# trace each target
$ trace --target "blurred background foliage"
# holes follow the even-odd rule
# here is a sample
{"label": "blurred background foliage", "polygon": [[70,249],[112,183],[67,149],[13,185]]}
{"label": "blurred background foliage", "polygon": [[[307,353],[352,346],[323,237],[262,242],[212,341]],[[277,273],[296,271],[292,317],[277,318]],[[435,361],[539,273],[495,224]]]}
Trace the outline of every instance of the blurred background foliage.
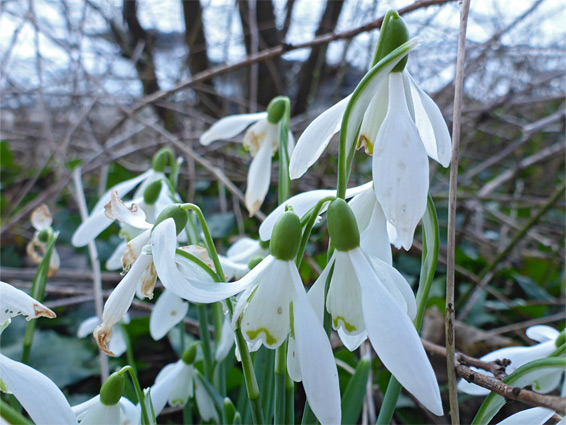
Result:
{"label": "blurred background foliage", "polygon": [[[69,240],[81,221],[71,182],[71,170],[80,165],[89,209],[106,188],[145,171],[158,148],[169,145],[184,161],[178,190],[186,201],[197,203],[205,213],[220,253],[243,234],[256,237],[261,216],[250,218],[241,204],[250,157],[239,143],[216,143],[206,147],[198,146],[199,135],[217,119],[228,114],[261,111],[274,95],[289,95],[293,110],[291,128],[296,138],[317,114],[352,91],[367,69],[382,16],[391,7],[399,8],[412,32],[423,40],[408,62],[412,75],[439,105],[451,129],[459,4],[453,1],[304,0],[224,1],[137,0],[44,0],[1,1],[0,22],[4,36],[0,42],[1,71],[0,78],[1,279],[28,290],[36,268],[25,256],[25,245],[34,235],[28,216],[37,205],[47,203],[54,215],[54,227],[61,232],[56,246],[61,256],[61,270],[48,281],[46,304],[59,314],[54,321],[41,320],[30,363],[63,387],[74,403],[99,391],[97,351],[92,338],[74,338],[79,322],[94,314],[92,276],[86,249],[73,249]],[[475,357],[508,344],[531,344],[523,330],[534,323],[564,328],[565,199],[563,191],[565,166],[565,38],[563,1],[472,2],[469,26],[460,162],[457,222],[457,348]],[[148,315],[152,302],[135,300],[129,331],[142,384],[149,387],[160,367],[175,360],[181,336],[178,329],[167,339],[155,343],[148,335]],[[423,337],[443,345],[443,324],[446,245],[441,243],[438,272],[433,287]],[[292,193],[335,186],[336,142],[302,179],[292,182]],[[323,223],[308,245],[300,273],[309,286],[325,263],[328,238]],[[446,241],[448,172],[431,161],[431,193],[437,206],[442,241]],[[418,237],[410,252],[394,252],[395,264],[413,286],[418,280],[421,244]],[[18,358],[24,321],[18,319],[2,336],[2,353]],[[118,225],[113,225],[96,240],[102,265],[118,243]],[[371,178],[371,159],[360,152],[356,157],[350,185],[365,183]],[[341,384],[344,388],[357,362],[357,355],[337,346]],[[406,396],[396,418],[405,424],[427,421]],[[192,307],[185,322],[187,342],[197,333],[196,313]],[[102,271],[106,294],[121,280],[119,273]],[[387,383],[388,374],[375,359],[373,373],[375,385]],[[462,404],[463,420],[470,419],[477,408],[474,399]],[[228,387],[237,389],[242,380],[240,369],[232,368]],[[277,196],[273,190],[261,209],[266,215],[276,206]],[[267,60],[246,60],[249,56],[268,51]],[[338,34],[331,43],[315,38],[328,34]],[[365,410],[358,420],[366,424],[372,413]],[[272,187],[276,187],[277,165],[272,173]],[[125,363],[124,358],[111,360],[111,366]],[[437,370],[443,384],[443,360]],[[171,409],[171,420],[179,420],[178,412]],[[374,393],[379,407],[380,391]]]}

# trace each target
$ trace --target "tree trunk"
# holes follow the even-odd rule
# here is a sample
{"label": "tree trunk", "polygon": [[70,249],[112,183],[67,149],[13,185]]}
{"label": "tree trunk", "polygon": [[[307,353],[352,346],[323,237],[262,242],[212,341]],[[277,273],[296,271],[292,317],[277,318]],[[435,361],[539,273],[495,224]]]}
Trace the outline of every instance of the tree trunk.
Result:
{"label": "tree trunk", "polygon": [[[326,63],[327,44],[313,47],[309,56],[302,66],[298,78],[298,87],[294,110],[294,115],[301,114],[308,110],[309,106],[316,95],[318,90],[318,86],[323,74]],[[315,37],[334,31],[345,0],[327,0],[326,7],[315,35]]]}
{"label": "tree trunk", "polygon": [[[259,46],[259,51],[272,47],[278,46],[282,42],[280,32],[276,26],[273,5],[270,0],[238,0],[239,10],[243,28],[246,50],[248,55],[253,54],[252,37],[252,29],[257,27]],[[278,57],[269,61],[258,64],[258,72],[257,81],[250,81],[250,84],[256,84],[258,96],[257,101],[260,105],[266,106],[273,97],[284,93],[284,83],[281,78],[281,59]],[[249,23],[249,2],[254,2],[256,13],[256,17],[255,22]]]}

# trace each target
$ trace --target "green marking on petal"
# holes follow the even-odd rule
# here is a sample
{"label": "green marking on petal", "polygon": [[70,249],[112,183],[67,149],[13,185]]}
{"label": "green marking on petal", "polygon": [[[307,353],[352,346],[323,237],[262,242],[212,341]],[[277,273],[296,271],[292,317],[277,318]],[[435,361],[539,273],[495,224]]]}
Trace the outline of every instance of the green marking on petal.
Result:
{"label": "green marking on petal", "polygon": [[171,406],[176,407],[181,407],[185,405],[185,400],[178,399],[175,399],[171,400]]}
{"label": "green marking on petal", "polygon": [[356,331],[357,327],[347,322],[343,316],[336,316],[333,320],[334,325],[335,329],[338,329],[340,322],[342,322],[342,326],[346,329],[347,332],[352,332]]}
{"label": "green marking on petal", "polygon": [[259,334],[263,332],[265,334],[266,340],[267,345],[273,345],[277,343],[277,339],[273,337],[267,328],[263,327],[262,327],[255,330],[249,330],[246,332],[248,336],[251,340],[255,340],[258,336]]}
{"label": "green marking on petal", "polygon": [[0,391],[4,393],[10,393],[7,386],[4,381],[0,378]]}
{"label": "green marking on petal", "polygon": [[289,313],[290,323],[291,335],[294,339],[295,338],[294,325],[294,315],[293,304],[292,300],[289,304]]}

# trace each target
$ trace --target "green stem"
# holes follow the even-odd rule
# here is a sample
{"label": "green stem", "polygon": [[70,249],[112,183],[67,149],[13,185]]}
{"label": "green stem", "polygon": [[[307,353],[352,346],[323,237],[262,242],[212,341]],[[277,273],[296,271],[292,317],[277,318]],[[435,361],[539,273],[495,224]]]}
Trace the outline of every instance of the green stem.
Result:
{"label": "green stem", "polygon": [[135,371],[132,366],[128,365],[122,368],[118,373],[121,375],[128,372],[132,381],[139,403],[141,407],[142,415],[142,425],[151,425],[150,417],[147,411],[147,407],[144,395],[142,391]]}
{"label": "green stem", "polygon": [[213,373],[212,368],[212,359],[210,337],[209,324],[207,310],[205,304],[200,304],[200,302],[197,306],[197,310],[199,321],[199,329],[200,339],[202,343],[202,347],[204,356],[205,374],[206,378],[211,382]]}
{"label": "green stem", "polygon": [[[274,404],[274,375],[275,355],[275,351],[264,347],[261,349],[265,352],[263,363],[263,367],[260,372],[261,376],[260,383],[262,390],[261,398],[262,402],[262,408],[264,416],[264,420],[270,423],[273,416]],[[256,363],[259,367],[261,363],[256,356]]]}
{"label": "green stem", "polygon": [[33,423],[27,419],[19,412],[12,407],[7,403],[0,398],[0,417],[4,419],[8,424],[29,425],[33,425]]}
{"label": "green stem", "polygon": [[395,407],[402,388],[400,384],[393,375],[391,375],[387,388],[382,406],[381,406],[376,423],[378,425],[388,425],[391,423],[391,419],[395,410]]}
{"label": "green stem", "polygon": [[137,373],[136,362],[135,363],[134,353],[130,337],[129,336],[126,326],[122,324],[121,326],[123,335],[124,336],[124,340],[126,344],[126,353],[127,359],[129,366],[133,369],[134,373]]}
{"label": "green stem", "polygon": [[302,261],[303,255],[311,233],[317,217],[325,203],[333,201],[336,197],[332,196],[328,196],[318,201],[316,205],[305,215],[310,214],[306,222],[305,227],[299,247],[296,259],[297,268],[299,267]]}
{"label": "green stem", "polygon": [[252,418],[254,425],[263,424],[264,422],[260,399],[260,393],[253,367],[253,364],[247,345],[240,328],[235,331],[237,345],[240,353],[245,382],[252,413]]}
{"label": "green stem", "polygon": [[286,419],[285,423],[290,425],[294,425],[295,420],[294,391],[294,383],[287,373],[286,380],[286,394],[285,398],[286,410]]}
{"label": "green stem", "polygon": [[287,341],[286,341],[276,349],[275,368],[275,413],[274,424],[286,424],[286,385],[287,369],[286,365]]}
{"label": "green stem", "polygon": [[[32,284],[31,296],[39,302],[43,302],[45,292],[45,288],[49,271],[50,262],[55,243],[58,237],[58,232],[49,231],[44,257],[39,265]],[[30,321],[27,325],[26,330],[24,335],[22,357],[22,363],[27,364],[31,353],[31,348],[37,323],[37,319]]]}
{"label": "green stem", "polygon": [[283,97],[282,99],[285,103],[285,111],[279,125],[279,172],[278,195],[279,205],[286,201],[289,197],[290,188],[289,167],[288,141],[290,114],[290,103],[289,98]]}

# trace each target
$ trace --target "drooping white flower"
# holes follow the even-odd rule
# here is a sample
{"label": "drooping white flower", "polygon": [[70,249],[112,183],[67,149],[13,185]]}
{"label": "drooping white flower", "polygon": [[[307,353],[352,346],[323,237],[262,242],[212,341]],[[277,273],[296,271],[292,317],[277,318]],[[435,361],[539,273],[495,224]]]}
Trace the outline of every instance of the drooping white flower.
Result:
{"label": "drooping white flower", "polygon": [[20,315],[24,315],[28,321],[32,319],[40,317],[55,318],[56,314],[23,291],[18,289],[7,283],[0,281],[0,333],[10,324],[11,318]]}
{"label": "drooping white flower", "polygon": [[[336,249],[331,259],[309,292],[309,297],[320,317],[325,307],[331,316],[333,328],[337,330],[348,348],[354,348],[365,339],[366,333],[374,349],[385,366],[407,390],[435,415],[443,415],[441,399],[436,377],[411,319],[416,316],[416,304],[413,292],[407,282],[397,270],[382,260],[366,255],[360,247],[360,237],[355,218],[347,204],[339,198],[329,206],[327,217],[331,239]],[[332,266],[333,270],[325,306],[324,303],[324,287]]]}
{"label": "drooping white flower", "polygon": [[[390,240],[397,247],[411,248],[415,227],[425,212],[428,189],[428,165],[427,154],[445,167],[449,165],[451,149],[450,135],[439,108],[417,85],[407,71],[391,72],[404,55],[382,61],[369,71],[348,101],[343,100],[318,117],[305,131],[299,140],[290,162],[290,175],[292,179],[299,178],[318,158],[334,133],[341,128],[348,143],[355,143],[359,147],[365,147],[368,154],[373,155],[373,177],[377,200],[382,207],[387,220]],[[341,122],[345,111],[349,113],[345,129]],[[415,42],[405,50],[405,55],[415,46]]]}
{"label": "drooping white flower", "polygon": [[0,354],[0,391],[14,395],[35,423],[39,425],[66,424],[78,424],[68,402],[63,394],[56,384],[47,377],[38,371],[22,363],[12,360],[4,355]]}
{"label": "drooping white flower", "polygon": [[[260,113],[233,115],[222,119],[217,122],[208,130],[201,135],[200,140],[201,145],[208,145],[216,140],[229,139],[237,135],[254,123],[246,132],[243,141],[244,147],[249,151],[253,158],[248,172],[247,185],[245,196],[245,204],[251,217],[259,210],[267,194],[271,178],[271,164],[273,154],[278,150],[279,142],[279,125],[280,115],[275,122],[270,122],[268,118],[268,112]],[[294,143],[292,135],[289,131],[288,144],[288,153],[292,152]]]}
{"label": "drooping white flower", "polygon": [[513,414],[497,424],[498,425],[544,425],[555,413],[553,410],[541,407],[536,407],[534,408],[526,409],[517,413]]}
{"label": "drooping white flower", "polygon": [[[486,362],[490,362],[500,359],[507,359],[512,362],[506,367],[506,372],[510,374],[521,366],[529,362],[546,357],[556,350],[556,345],[560,332],[551,327],[543,325],[529,327],[526,331],[526,335],[533,340],[540,343],[536,345],[527,347],[508,347],[496,350],[483,356],[479,359]],[[545,394],[552,391],[558,387],[563,377],[563,373],[557,373],[554,371],[536,377],[532,383],[532,389],[537,392]],[[461,379],[457,387],[459,391],[473,395],[485,395],[489,394],[489,390]],[[472,367],[470,368],[484,374],[492,376],[491,372],[482,371]]]}
{"label": "drooping white flower", "polygon": [[133,199],[139,203],[143,196],[145,190],[148,185],[157,180],[165,179],[163,172],[151,169],[138,176],[115,185],[102,195],[94,206],[90,215],[77,229],[73,235],[72,240],[72,245],[76,247],[81,247],[86,245],[115,221],[105,215],[105,205],[111,201],[113,190],[118,198],[122,198],[138,186],[139,186],[134,194]]}
{"label": "drooping white flower", "polygon": [[[52,221],[52,217],[48,207],[44,204],[43,204],[33,210],[30,221],[35,230],[33,238],[26,246],[26,251],[31,260],[36,264],[40,264],[47,250],[47,241],[41,240],[40,235],[43,230],[51,230]],[[60,266],[60,258],[54,246],[51,254],[48,272],[48,277],[52,277],[58,270]]]}
{"label": "drooping white flower", "polygon": [[100,400],[100,394],[86,401],[72,407],[72,410],[81,425],[109,425],[113,424],[120,425],[139,425],[141,416],[141,408],[133,403],[125,397],[121,397],[118,403],[113,405],[105,405]]}
{"label": "drooping white flower", "polygon": [[[108,350],[118,357],[122,355],[127,349],[126,339],[123,333],[124,332],[122,328],[118,323],[112,327],[112,334],[113,336],[108,345]],[[80,324],[77,333],[77,338],[83,338],[92,334],[95,329],[101,323],[97,315],[86,319]],[[119,323],[127,324],[131,321],[128,312],[121,319]]]}
{"label": "drooping white flower", "polygon": [[156,417],[163,410],[168,402],[171,407],[184,406],[190,398],[195,398],[201,419],[205,421],[213,420],[217,423],[220,423],[219,417],[213,402],[209,395],[199,382],[197,378],[197,372],[193,365],[186,363],[182,358],[175,363],[168,364],[159,372],[151,389],[150,394],[152,404]]}

